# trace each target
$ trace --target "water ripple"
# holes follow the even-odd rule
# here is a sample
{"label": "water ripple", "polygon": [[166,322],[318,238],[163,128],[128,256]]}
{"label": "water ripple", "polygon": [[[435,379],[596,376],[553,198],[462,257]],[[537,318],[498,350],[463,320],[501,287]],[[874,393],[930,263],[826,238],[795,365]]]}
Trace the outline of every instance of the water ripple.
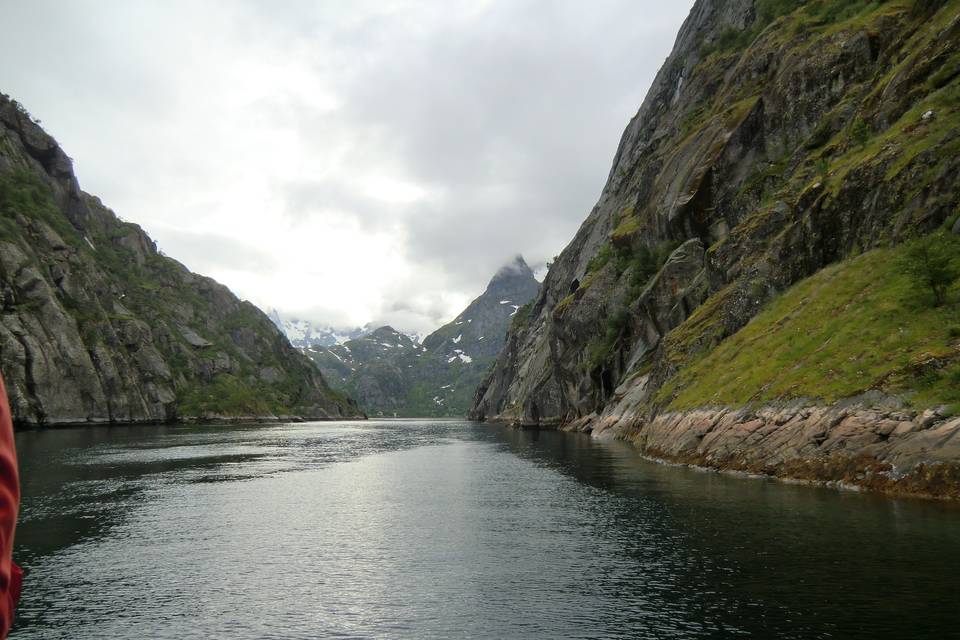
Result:
{"label": "water ripple", "polygon": [[17,434],[24,479],[23,523],[18,532],[17,555],[29,572],[14,638],[395,638],[495,637],[642,638],[775,637],[792,638],[943,636],[960,622],[951,594],[959,559],[960,512],[951,506],[899,501],[698,473],[646,463],[624,446],[561,434],[510,431],[439,421],[382,421],[366,423],[111,430],[109,439],[97,429]]}

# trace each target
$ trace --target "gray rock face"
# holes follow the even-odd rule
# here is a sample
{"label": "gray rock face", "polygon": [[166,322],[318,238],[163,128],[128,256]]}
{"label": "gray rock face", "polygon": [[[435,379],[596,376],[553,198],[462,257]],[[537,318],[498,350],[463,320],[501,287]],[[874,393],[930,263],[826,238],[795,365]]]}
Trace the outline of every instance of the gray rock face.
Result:
{"label": "gray rock face", "polygon": [[528,311],[527,304],[538,292],[539,284],[522,258],[518,256],[494,275],[484,292],[452,321],[428,336],[419,344],[390,327],[383,327],[366,336],[329,348],[308,348],[304,351],[317,363],[326,378],[352,395],[362,407],[373,415],[426,416],[463,416],[467,411],[477,386],[503,346],[507,331],[516,318],[525,316]]}
{"label": "gray rock face", "polygon": [[[944,111],[923,120],[921,102],[932,99],[935,83],[950,82],[946,90],[955,91],[955,76],[934,75],[960,43],[960,19],[952,5],[933,3],[926,15],[906,6],[895,11],[866,9],[846,22],[833,25],[818,17],[814,6],[763,24],[752,0],[698,0],[639,110],[623,134],[600,199],[551,268],[526,322],[513,328],[493,370],[479,387],[470,415],[474,418],[541,426],[591,423],[628,394],[635,418],[657,416],[661,394],[677,370],[743,327],[773,296],[832,262],[936,228],[957,210],[960,199],[960,157],[950,152]],[[728,36],[750,29],[746,45]]]}
{"label": "gray rock face", "polygon": [[[601,410],[614,389],[641,370],[652,370],[653,390],[672,376],[676,360],[724,338],[743,326],[770,296],[839,258],[908,234],[920,218],[922,228],[932,228],[957,208],[960,159],[937,154],[937,145],[911,158],[890,180],[885,174],[901,156],[895,140],[870,161],[844,168],[843,179],[819,180],[813,167],[821,153],[838,157],[855,145],[846,134],[835,134],[856,120],[848,102],[869,104],[870,127],[880,130],[908,112],[932,68],[926,63],[960,38],[957,20],[913,50],[901,50],[900,35],[912,33],[924,23],[908,12],[880,15],[868,34],[861,23],[837,30],[808,26],[801,36],[780,31],[778,21],[759,33],[749,50],[707,54],[724,33],[755,23],[754,2],[699,0],[694,7],[640,109],[625,130],[600,200],[551,268],[532,310],[530,323],[511,334],[495,368],[478,392],[471,416],[528,423],[559,424]],[[685,255],[664,266],[670,282],[633,284],[629,260],[641,247],[653,248],[685,242]],[[662,339],[710,299],[701,332],[667,353]],[[895,63],[903,69],[880,96],[871,92]],[[612,331],[608,358],[590,358],[598,339]],[[922,206],[914,196],[922,172],[929,197]],[[596,268],[605,250],[617,256]],[[940,118],[912,126],[935,127]]]}
{"label": "gray rock face", "polygon": [[0,97],[0,364],[17,424],[165,421],[200,416],[261,416],[298,414],[313,417],[333,417],[359,414],[354,404],[331,392],[313,366],[282,337],[265,315],[218,283],[192,273],[178,263],[159,254],[153,241],[136,225],[122,222],[97,199],[80,191],[70,161],[54,140],[38,127],[16,103],[5,96]]}
{"label": "gray rock face", "polygon": [[191,346],[200,349],[213,346],[213,343],[203,338],[194,331],[188,327],[180,326],[178,328],[183,339]]}

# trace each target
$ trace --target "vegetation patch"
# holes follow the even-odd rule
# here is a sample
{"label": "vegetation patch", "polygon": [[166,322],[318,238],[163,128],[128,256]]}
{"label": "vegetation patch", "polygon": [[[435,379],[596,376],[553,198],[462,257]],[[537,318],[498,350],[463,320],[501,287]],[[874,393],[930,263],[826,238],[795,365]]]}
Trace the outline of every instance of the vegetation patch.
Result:
{"label": "vegetation patch", "polygon": [[530,302],[518,308],[515,313],[511,322],[510,333],[518,333],[528,327],[530,322],[533,305],[534,303]]}
{"label": "vegetation patch", "polygon": [[587,273],[589,274],[600,270],[607,264],[614,255],[614,249],[608,242],[599,248],[597,252],[588,263],[587,268]]}
{"label": "vegetation patch", "polygon": [[958,245],[956,239],[944,232],[938,232],[910,242],[905,248],[900,260],[902,269],[913,281],[918,288],[928,291],[932,295],[935,307],[946,303],[948,291],[960,277],[960,263],[957,259]]}
{"label": "vegetation patch", "polygon": [[554,316],[559,317],[563,315],[566,311],[573,303],[575,299],[575,294],[571,293],[563,298],[555,307],[553,311]]}
{"label": "vegetation patch", "polygon": [[290,411],[274,390],[264,385],[251,385],[232,375],[220,374],[210,384],[193,383],[189,389],[178,398],[178,415],[183,416],[223,415],[236,416],[261,416],[286,413]]}
{"label": "vegetation patch", "polygon": [[[709,348],[721,341],[724,332],[720,313],[723,306],[733,293],[735,285],[731,284],[709,298],[701,305],[679,326],[664,337],[664,356],[670,365],[678,367],[686,363],[692,355],[705,347]],[[676,384],[676,377],[661,390],[661,394],[668,398],[667,392]]]}
{"label": "vegetation patch", "polygon": [[715,42],[701,51],[705,57],[714,53],[721,54],[733,51],[741,51],[749,47],[764,30],[768,26],[782,17],[795,13],[801,6],[805,8],[804,13],[794,26],[798,28],[807,28],[821,24],[834,24],[846,22],[868,11],[872,11],[888,3],[883,1],[869,0],[817,0],[813,2],[806,0],[755,0],[756,16],[754,23],[747,29],[729,28],[720,33]]}
{"label": "vegetation patch", "polygon": [[615,246],[630,242],[641,229],[639,217],[630,215],[624,218],[617,227],[611,234],[611,239]]}
{"label": "vegetation patch", "polygon": [[636,249],[629,258],[629,262],[624,270],[630,270],[630,275],[628,299],[633,300],[637,299],[650,281],[663,267],[671,255],[680,245],[680,241],[665,241],[652,248],[642,245]]}
{"label": "vegetation patch", "polygon": [[[918,407],[960,403],[960,347],[947,328],[956,324],[959,303],[956,283],[947,291],[947,303],[934,307],[929,293],[917,287],[902,265],[910,258],[911,244],[893,249],[879,249],[829,267],[798,283],[769,305],[745,327],[698,360],[686,366],[660,392],[657,399],[676,410],[711,405],[735,405],[791,398],[808,398],[831,402],[873,389],[903,394]],[[676,343],[677,333],[691,332],[690,321],[696,322],[697,313],[668,338]],[[955,262],[960,260],[960,239],[952,238]]]}
{"label": "vegetation patch", "polygon": [[15,215],[20,214],[26,218],[42,220],[58,233],[66,241],[73,243],[81,242],[77,231],[60,212],[54,202],[50,186],[31,172],[20,169],[8,174],[0,176],[0,226],[8,237],[18,235],[19,231]]}
{"label": "vegetation patch", "polygon": [[605,329],[603,335],[590,341],[587,346],[584,367],[588,372],[595,371],[602,368],[610,359],[629,319],[629,312],[624,308],[619,308],[607,317]]}

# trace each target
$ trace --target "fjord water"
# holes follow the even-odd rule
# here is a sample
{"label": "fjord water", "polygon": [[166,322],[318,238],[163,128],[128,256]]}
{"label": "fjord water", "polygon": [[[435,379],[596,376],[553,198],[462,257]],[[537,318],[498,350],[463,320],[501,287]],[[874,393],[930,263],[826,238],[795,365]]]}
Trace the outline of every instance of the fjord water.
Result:
{"label": "fjord water", "polygon": [[24,499],[15,555],[28,572],[14,638],[86,638],[561,637],[698,638],[703,637],[864,638],[947,637],[960,627],[955,588],[960,567],[960,508],[952,504],[901,500],[701,472],[643,461],[630,446],[563,433],[519,431],[440,420],[227,427],[100,427],[18,433]]}

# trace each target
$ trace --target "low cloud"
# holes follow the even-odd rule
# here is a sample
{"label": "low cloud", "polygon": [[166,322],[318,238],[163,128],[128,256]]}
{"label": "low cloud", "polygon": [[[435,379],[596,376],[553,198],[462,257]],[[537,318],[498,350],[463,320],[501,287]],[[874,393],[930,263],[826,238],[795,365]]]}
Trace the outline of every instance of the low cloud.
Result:
{"label": "low cloud", "polygon": [[187,266],[192,270],[201,273],[209,273],[218,269],[259,273],[272,271],[278,267],[279,261],[277,257],[242,240],[224,235],[163,228],[155,228],[152,232],[160,250],[167,255],[188,257],[189,262]]}
{"label": "low cloud", "polygon": [[499,0],[428,3],[410,1],[341,3],[187,2],[37,0],[12,6],[0,28],[0,59],[4,60],[4,90],[25,103],[75,159],[81,183],[124,217],[142,224],[169,254],[194,269],[213,276],[261,306],[336,326],[386,320],[402,329],[426,331],[453,317],[465,303],[480,293],[497,268],[520,252],[533,267],[551,260],[571,238],[598,198],[622,129],[638,107],[692,2]]}

